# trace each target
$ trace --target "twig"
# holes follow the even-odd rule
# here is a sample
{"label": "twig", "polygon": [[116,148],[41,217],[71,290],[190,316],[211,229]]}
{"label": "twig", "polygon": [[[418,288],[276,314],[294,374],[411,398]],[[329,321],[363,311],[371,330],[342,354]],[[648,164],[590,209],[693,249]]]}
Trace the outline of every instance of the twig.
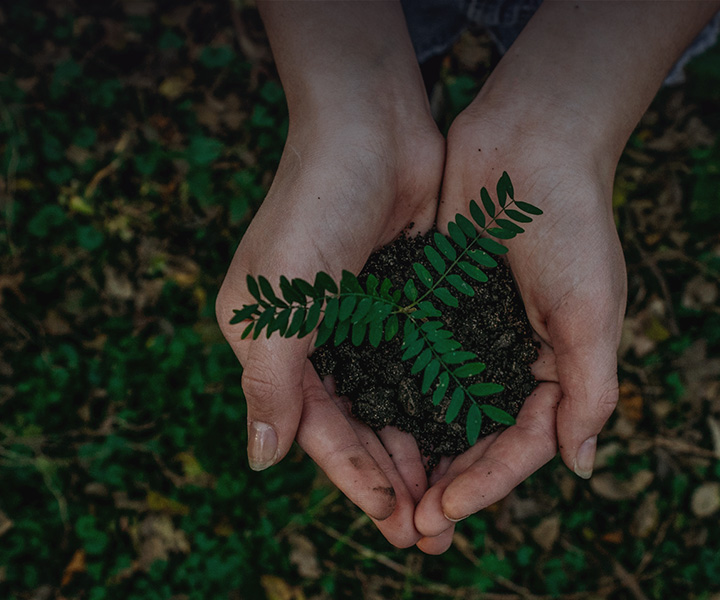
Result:
{"label": "twig", "polygon": [[664,539],[670,526],[677,516],[674,512],[663,522],[659,528],[652,545],[644,554],[635,572],[635,577],[639,579],[643,572],[652,561],[655,552]]}
{"label": "twig", "polygon": [[609,552],[598,543],[594,544],[598,551],[611,560],[614,574],[626,590],[637,600],[649,600],[640,587],[636,577],[625,569]]}

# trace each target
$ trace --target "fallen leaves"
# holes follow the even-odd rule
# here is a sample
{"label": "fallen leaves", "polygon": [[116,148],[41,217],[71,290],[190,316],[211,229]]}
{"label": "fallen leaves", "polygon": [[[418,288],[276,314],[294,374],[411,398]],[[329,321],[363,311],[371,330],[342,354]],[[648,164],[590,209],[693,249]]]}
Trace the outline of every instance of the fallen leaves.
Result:
{"label": "fallen leaves", "polygon": [[619,479],[613,472],[605,472],[594,475],[590,480],[590,486],[594,493],[610,501],[618,501],[634,499],[650,485],[654,478],[653,472],[649,470],[641,470],[633,474],[628,480]]}
{"label": "fallen leaves", "polygon": [[720,510],[720,483],[716,482],[708,482],[699,486],[693,493],[691,501],[691,511],[698,517],[703,518],[711,516]]}

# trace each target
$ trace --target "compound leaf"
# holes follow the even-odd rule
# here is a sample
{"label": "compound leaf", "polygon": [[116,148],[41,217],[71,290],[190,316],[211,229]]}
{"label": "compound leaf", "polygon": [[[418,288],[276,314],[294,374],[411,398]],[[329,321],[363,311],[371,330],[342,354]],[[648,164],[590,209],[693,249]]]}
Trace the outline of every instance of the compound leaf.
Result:
{"label": "compound leaf", "polygon": [[521,210],[527,213],[535,215],[540,215],[544,212],[539,208],[535,206],[530,203],[522,201],[515,201],[515,206]]}
{"label": "compound leaf", "polygon": [[458,307],[459,305],[457,298],[445,287],[440,287],[433,290],[433,294],[445,304],[452,307]]}
{"label": "compound leaf", "polygon": [[491,256],[482,250],[478,249],[468,251],[467,255],[474,261],[482,266],[493,268],[497,266],[497,261]]}
{"label": "compound leaf", "polygon": [[342,299],[339,309],[338,318],[339,321],[345,321],[349,319],[355,307],[357,300],[356,296],[347,296]]}
{"label": "compound leaf", "polygon": [[339,299],[336,297],[332,297],[327,303],[324,314],[323,323],[326,323],[328,327],[332,328],[335,324],[338,315],[339,309]]}
{"label": "compound leaf", "polygon": [[435,406],[439,405],[444,398],[446,393],[449,382],[449,375],[447,371],[443,371],[440,375],[438,379],[438,384],[432,395],[432,401]]}
{"label": "compound leaf", "polygon": [[459,364],[472,359],[477,359],[477,355],[472,352],[466,351],[453,351],[442,355],[442,359],[445,364]]}
{"label": "compound leaf", "polygon": [[392,281],[388,278],[384,278],[380,286],[379,294],[381,298],[390,299],[391,297],[389,293],[392,286]]}
{"label": "compound leaf", "polygon": [[467,240],[465,235],[458,225],[455,222],[451,221],[448,224],[448,231],[453,241],[457,244],[464,250],[467,246]]}
{"label": "compound leaf", "polygon": [[[442,316],[442,313],[429,301],[423,301],[418,304],[418,310],[415,314],[420,318],[427,317],[436,318]],[[419,312],[422,316],[418,315]]]}
{"label": "compound leaf", "polygon": [[416,359],[411,369],[411,374],[416,374],[423,370],[431,360],[433,354],[431,348],[425,348]]}
{"label": "compound leaf", "polygon": [[334,341],[334,345],[337,346],[341,344],[348,336],[351,324],[349,320],[339,322],[335,330]]}
{"label": "compound leaf", "polygon": [[431,386],[438,374],[440,370],[440,363],[437,359],[433,359],[426,367],[423,375],[423,379],[421,387],[421,393],[426,394],[429,390]]}
{"label": "compound leaf", "polygon": [[402,360],[408,360],[414,357],[419,354],[424,347],[425,343],[424,339],[420,338],[409,344],[407,348],[402,356]]}
{"label": "compound leaf", "polygon": [[265,309],[258,319],[256,323],[255,329],[253,333],[253,339],[257,339],[259,336],[263,328],[270,323],[274,316],[276,308],[272,306]]}
{"label": "compound leaf", "polygon": [[472,395],[477,397],[491,395],[500,392],[504,390],[504,386],[491,382],[485,383],[476,383],[469,386],[466,390]]}
{"label": "compound leaf", "polygon": [[284,276],[280,276],[280,289],[284,299],[290,304],[297,303],[306,304],[305,296],[295,289],[288,279]]}
{"label": "compound leaf", "polygon": [[438,251],[432,246],[426,245],[424,248],[424,252],[428,260],[433,267],[438,273],[442,275],[445,271],[446,267],[445,263]]}
{"label": "compound leaf", "polygon": [[465,393],[461,387],[457,387],[453,393],[445,415],[445,422],[448,424],[452,422],[458,415],[465,401]]}
{"label": "compound leaf", "polygon": [[470,212],[472,217],[480,228],[484,228],[486,220],[485,219],[485,215],[475,200],[471,200],[470,205]]}
{"label": "compound leaf", "polygon": [[323,271],[321,271],[316,274],[314,285],[316,296],[324,296],[324,292],[327,291],[333,294],[338,294],[338,286],[329,274]]}
{"label": "compound leaf", "polygon": [[323,319],[318,330],[318,334],[314,344],[316,348],[321,346],[327,342],[330,338],[333,332],[333,326],[328,324],[327,319]]}
{"label": "compound leaf", "polygon": [[410,302],[414,302],[418,296],[418,292],[413,280],[408,278],[404,287],[403,291],[406,297]]}
{"label": "compound leaf", "polygon": [[524,233],[522,232],[526,231],[521,227],[512,221],[506,219],[496,218],[496,223],[505,229],[516,234]]}
{"label": "compound leaf", "polygon": [[514,425],[516,422],[515,418],[502,409],[488,404],[484,404],[479,407],[488,417],[497,422],[504,425]]}
{"label": "compound leaf", "polygon": [[439,354],[443,354],[457,350],[461,348],[461,343],[456,340],[450,339],[442,339],[433,343],[433,349]]}
{"label": "compound leaf", "polygon": [[234,315],[230,321],[230,324],[233,325],[241,322],[249,318],[254,315],[258,308],[259,304],[252,304],[250,305],[244,305],[242,309],[234,309]]}
{"label": "compound leaf", "polygon": [[459,378],[463,378],[471,376],[480,374],[485,370],[486,366],[483,362],[474,362],[462,365],[453,372],[454,376]]}
{"label": "compound leaf", "polygon": [[261,297],[257,282],[249,273],[246,277],[247,286],[249,291],[254,298],[260,302],[262,301],[262,297]]}
{"label": "compound leaf", "polygon": [[488,215],[493,219],[495,215],[495,206],[486,188],[483,187],[481,191],[481,199],[484,208]]}
{"label": "compound leaf", "polygon": [[460,269],[473,279],[479,282],[484,282],[488,281],[488,276],[480,269],[474,265],[466,261],[461,261],[458,265]]}
{"label": "compound leaf", "polygon": [[244,330],[241,335],[241,339],[246,339],[249,335],[253,329],[255,325],[255,322],[251,322]]}
{"label": "compound leaf", "polygon": [[349,293],[353,293],[364,294],[364,291],[361,286],[355,274],[347,270],[343,270],[341,279],[340,288],[341,294],[342,292]]}
{"label": "compound leaf", "polygon": [[459,213],[455,215],[455,220],[465,235],[471,239],[473,239],[477,234],[475,227],[471,221],[466,217]]}
{"label": "compound leaf", "polygon": [[510,208],[505,210],[505,214],[512,219],[518,222],[527,223],[532,222],[532,218],[521,212]]}
{"label": "compound leaf", "polygon": [[476,403],[473,403],[470,407],[468,411],[466,425],[466,434],[469,445],[474,445],[477,440],[478,439],[482,424],[482,413]]}
{"label": "compound leaf", "polygon": [[324,298],[319,298],[314,301],[312,305],[308,310],[306,319],[297,336],[301,338],[311,333],[318,323],[321,314],[321,310],[324,303]]}
{"label": "compound leaf", "polygon": [[385,324],[385,333],[384,337],[385,341],[390,341],[398,333],[399,329],[399,320],[396,314],[390,315]]}
{"label": "compound leaf", "polygon": [[512,183],[506,171],[504,171],[498,181],[496,188],[497,193],[499,202],[501,207],[504,207],[506,202],[506,196],[509,196],[512,200],[514,197],[514,191]]}
{"label": "compound leaf", "polygon": [[426,267],[420,263],[415,262],[417,263],[413,263],[413,267],[420,280],[426,287],[431,288],[433,284],[433,279]]}
{"label": "compound leaf", "polygon": [[366,290],[369,295],[374,295],[377,289],[379,284],[379,280],[375,275],[369,274],[366,281]]}
{"label": "compound leaf", "polygon": [[367,323],[363,322],[357,322],[352,325],[351,341],[354,346],[359,346],[364,340],[367,329]]}
{"label": "compound leaf", "polygon": [[382,341],[384,324],[382,320],[376,320],[369,323],[368,339],[371,345],[376,349]]}
{"label": "compound leaf", "polygon": [[442,254],[451,261],[455,260],[457,256],[457,252],[448,239],[439,232],[435,232],[434,236],[434,240],[436,245]]}
{"label": "compound leaf", "polygon": [[475,289],[467,283],[457,274],[451,274],[447,276],[447,281],[456,289],[460,292],[466,295],[471,297],[475,295]]}
{"label": "compound leaf", "polygon": [[292,280],[292,285],[298,292],[303,298],[308,297],[314,297],[315,291],[312,285],[306,281],[300,278],[296,278]]}
{"label": "compound leaf", "polygon": [[484,249],[492,253],[497,255],[501,255],[508,252],[508,248],[498,242],[489,238],[480,238],[477,243]]}
{"label": "compound leaf", "polygon": [[265,297],[274,305],[277,306],[285,307],[288,305],[279,299],[275,294],[270,283],[263,275],[258,276],[258,281],[260,285],[260,288]]}
{"label": "compound leaf", "polygon": [[273,325],[273,331],[275,330],[279,331],[280,335],[283,336],[287,328],[292,309],[289,307],[281,310]]}
{"label": "compound leaf", "polygon": [[307,309],[304,307],[300,307],[295,309],[289,326],[285,333],[284,337],[291,337],[298,333],[305,320],[305,317],[307,313]]}
{"label": "compound leaf", "polygon": [[366,297],[361,299],[354,311],[351,318],[351,322],[355,324],[363,320],[367,315],[373,303],[372,298]]}

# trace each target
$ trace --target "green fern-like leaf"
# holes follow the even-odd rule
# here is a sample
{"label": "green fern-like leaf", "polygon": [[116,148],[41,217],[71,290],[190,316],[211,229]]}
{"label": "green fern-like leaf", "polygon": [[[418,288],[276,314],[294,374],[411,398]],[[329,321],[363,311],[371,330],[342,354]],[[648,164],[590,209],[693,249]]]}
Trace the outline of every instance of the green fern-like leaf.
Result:
{"label": "green fern-like leaf", "polygon": [[446,305],[452,307],[458,307],[459,303],[457,299],[448,289],[443,287],[433,289],[433,294]]}
{"label": "green fern-like leaf", "polygon": [[448,260],[453,261],[457,258],[457,252],[453,245],[449,242],[447,238],[438,232],[436,232],[433,238],[436,245],[438,249]]}
{"label": "green fern-like leaf", "polygon": [[502,409],[488,404],[484,404],[479,407],[488,417],[497,422],[504,425],[514,425],[516,422],[515,418]]}
{"label": "green fern-like leaf", "polygon": [[446,266],[445,262],[438,251],[432,246],[428,245],[424,247],[424,251],[425,255],[432,266],[439,274],[443,274],[446,270]]}
{"label": "green fern-like leaf", "polygon": [[421,393],[426,394],[429,390],[438,375],[440,371],[441,365],[439,360],[433,359],[427,366],[424,371],[422,383],[421,388]]}
{"label": "green fern-like leaf", "polygon": [[445,418],[445,422],[449,424],[449,423],[453,422],[458,415],[465,401],[465,392],[461,387],[457,387],[452,394],[450,402],[446,410]]}
{"label": "green fern-like leaf", "polygon": [[420,263],[414,263],[413,268],[420,280],[427,288],[431,289],[433,285],[433,279],[431,275],[425,266]]}
{"label": "green fern-like leaf", "polygon": [[466,423],[466,435],[468,442],[471,446],[475,444],[478,438],[482,424],[482,413],[478,406],[473,403],[470,407],[468,411]]}
{"label": "green fern-like leaf", "polygon": [[432,401],[435,406],[439,405],[444,398],[449,384],[450,378],[449,374],[446,370],[439,375],[438,379],[438,383],[433,393],[432,397]]}

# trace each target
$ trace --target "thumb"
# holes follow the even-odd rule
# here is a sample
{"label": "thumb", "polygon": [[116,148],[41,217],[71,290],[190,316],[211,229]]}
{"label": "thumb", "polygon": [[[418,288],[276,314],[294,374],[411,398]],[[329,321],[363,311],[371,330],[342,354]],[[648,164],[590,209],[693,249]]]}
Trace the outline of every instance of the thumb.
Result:
{"label": "thumb", "polygon": [[242,386],[247,406],[248,438],[248,458],[251,469],[258,471],[263,470],[273,465],[286,455],[294,440],[302,413],[303,399],[302,381],[308,349],[308,338],[298,339],[272,338],[266,340],[265,331],[256,339],[241,337],[247,323],[229,325],[234,310],[243,306],[243,293],[231,293],[232,284],[226,279],[218,295],[216,306],[216,315],[223,334],[243,367]]}

